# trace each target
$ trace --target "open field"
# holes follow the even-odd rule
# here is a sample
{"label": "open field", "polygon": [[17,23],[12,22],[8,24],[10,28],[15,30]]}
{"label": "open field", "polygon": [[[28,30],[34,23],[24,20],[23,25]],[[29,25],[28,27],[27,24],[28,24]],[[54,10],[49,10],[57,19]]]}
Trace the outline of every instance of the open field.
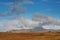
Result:
{"label": "open field", "polygon": [[24,33],[2,33],[1,31],[0,36],[0,40],[60,40],[60,33],[58,32],[40,32],[36,33],[38,32],[32,33],[28,33],[30,32]]}

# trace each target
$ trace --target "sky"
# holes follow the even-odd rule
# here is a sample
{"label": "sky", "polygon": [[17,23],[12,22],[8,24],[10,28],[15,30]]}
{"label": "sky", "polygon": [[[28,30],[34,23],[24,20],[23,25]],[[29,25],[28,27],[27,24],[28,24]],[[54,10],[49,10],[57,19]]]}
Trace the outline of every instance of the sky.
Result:
{"label": "sky", "polygon": [[[32,3],[28,4],[28,3],[22,5],[22,7],[26,8],[27,10],[28,11],[24,12],[26,14],[19,14],[27,18],[31,18],[31,17],[34,13],[38,13],[43,14],[47,16],[51,16],[57,19],[60,19],[60,0],[31,0],[30,2]],[[2,13],[3,14],[9,11],[10,11],[11,7],[12,6],[14,5],[9,4],[11,5],[8,5],[0,4],[0,14]],[[5,3],[10,2],[14,2],[16,0],[11,1],[13,0],[0,0],[0,2],[4,3],[5,1]],[[15,14],[11,14],[13,16],[17,16]],[[3,19],[6,17],[7,19],[7,16],[4,16]],[[1,18],[0,19],[2,19],[2,17],[0,16]]]}
{"label": "sky", "polygon": [[[0,25],[5,23],[7,21],[5,20],[10,20],[16,18],[18,15],[18,17],[21,16],[27,19],[31,19],[35,13],[42,14],[48,16],[50,16],[56,19],[60,19],[60,0],[0,0]],[[14,4],[17,3],[16,5]]]}

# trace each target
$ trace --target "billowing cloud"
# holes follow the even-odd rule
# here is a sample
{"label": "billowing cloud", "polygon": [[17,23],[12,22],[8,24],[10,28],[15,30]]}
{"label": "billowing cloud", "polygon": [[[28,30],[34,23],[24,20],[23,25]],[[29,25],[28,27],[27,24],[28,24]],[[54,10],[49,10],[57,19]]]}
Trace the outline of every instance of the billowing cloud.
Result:
{"label": "billowing cloud", "polygon": [[41,26],[42,27],[45,29],[49,29],[58,30],[60,29],[60,20],[58,20],[48,16],[41,15],[37,13],[35,14],[34,15],[32,19],[33,20],[40,22],[39,27]]}
{"label": "billowing cloud", "polygon": [[[38,25],[38,22],[32,21],[32,20],[25,19],[23,17],[20,17],[16,19],[12,19],[12,20],[6,20],[6,22],[4,24],[2,24],[2,26],[0,26],[0,27],[2,30],[1,31],[9,31],[9,30],[14,30],[15,29],[15,30],[20,30],[20,29],[33,29],[34,28],[34,26],[37,26]],[[2,28],[1,27],[2,27]],[[3,30],[4,29],[4,30]]]}
{"label": "billowing cloud", "polygon": [[48,29],[59,30],[60,30],[60,25],[55,25],[49,24],[51,25],[47,25],[43,26],[43,28]]}
{"label": "billowing cloud", "polygon": [[60,23],[60,20],[54,19],[53,17],[41,15],[42,14],[35,13],[33,17],[32,18],[33,20],[42,21],[47,22],[51,22]]}
{"label": "billowing cloud", "polygon": [[32,29],[29,31],[33,30],[32,31],[36,30],[34,31],[40,31],[45,29],[50,30],[48,29],[55,30],[60,30],[60,20],[57,20],[51,17],[38,14],[35,14],[32,19],[34,20],[28,19],[23,18],[25,17],[18,17],[15,19],[8,20],[4,20],[4,23],[1,23],[0,26],[0,31],[7,31],[12,30],[16,30],[27,29],[25,30]]}

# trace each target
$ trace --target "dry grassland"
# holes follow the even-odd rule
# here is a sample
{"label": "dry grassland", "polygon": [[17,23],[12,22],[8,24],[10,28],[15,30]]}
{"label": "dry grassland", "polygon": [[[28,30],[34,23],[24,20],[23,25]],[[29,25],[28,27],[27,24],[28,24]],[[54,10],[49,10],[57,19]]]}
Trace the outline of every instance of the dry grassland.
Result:
{"label": "dry grassland", "polygon": [[29,33],[31,32],[23,33],[2,33],[1,31],[0,36],[0,40],[60,40],[60,32],[37,32]]}

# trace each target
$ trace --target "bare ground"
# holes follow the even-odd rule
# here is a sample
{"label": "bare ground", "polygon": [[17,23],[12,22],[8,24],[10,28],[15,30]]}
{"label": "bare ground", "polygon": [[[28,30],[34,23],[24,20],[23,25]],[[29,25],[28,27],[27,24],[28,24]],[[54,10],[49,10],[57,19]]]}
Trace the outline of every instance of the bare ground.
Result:
{"label": "bare ground", "polygon": [[60,32],[36,32],[30,33],[32,32],[22,33],[2,33],[1,31],[0,36],[0,40],[60,40]]}

